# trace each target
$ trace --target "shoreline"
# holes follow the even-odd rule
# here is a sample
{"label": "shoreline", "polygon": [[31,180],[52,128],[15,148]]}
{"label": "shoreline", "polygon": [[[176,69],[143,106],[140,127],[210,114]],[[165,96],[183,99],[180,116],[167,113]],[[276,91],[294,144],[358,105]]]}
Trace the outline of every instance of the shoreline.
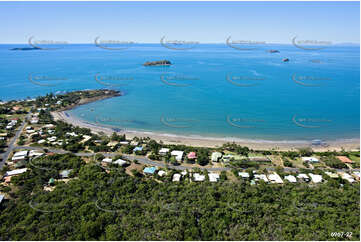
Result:
{"label": "shoreline", "polygon": [[66,111],[76,107],[74,106],[65,110],[50,112],[56,122],[60,120],[70,124],[84,128],[89,128],[94,133],[98,133],[102,132],[108,135],[110,135],[115,132],[119,134],[125,134],[127,139],[131,139],[134,137],[150,137],[158,142],[161,141],[165,144],[181,145],[185,145],[197,147],[205,147],[214,148],[221,147],[224,143],[233,142],[239,145],[248,147],[255,150],[270,150],[289,151],[296,150],[299,148],[311,147],[315,151],[321,152],[324,151],[334,151],[332,150],[340,151],[343,149],[347,151],[359,151],[360,143],[360,139],[351,139],[327,141],[328,147],[315,146],[311,146],[310,141],[294,140],[284,140],[280,141],[266,140],[260,140],[244,139],[228,137],[223,138],[199,136],[194,135],[192,136],[185,136],[173,134],[160,133],[148,131],[124,130],[119,131],[114,127],[108,127],[101,125],[90,123],[68,114]]}

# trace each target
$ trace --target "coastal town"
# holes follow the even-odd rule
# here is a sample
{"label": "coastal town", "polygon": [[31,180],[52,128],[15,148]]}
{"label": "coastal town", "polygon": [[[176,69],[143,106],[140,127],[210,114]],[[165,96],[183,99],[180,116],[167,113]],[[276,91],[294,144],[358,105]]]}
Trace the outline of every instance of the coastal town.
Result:
{"label": "coastal town", "polygon": [[[337,180],[341,185],[345,183],[358,184],[360,180],[360,163],[359,150],[314,152],[311,146],[290,151],[266,150],[255,150],[232,143],[226,143],[222,146],[214,148],[204,147],[195,147],[177,144],[166,144],[154,140],[148,137],[134,137],[130,139],[124,134],[114,132],[111,136],[101,132],[97,133],[85,128],[81,128],[62,121],[54,121],[52,113],[69,109],[89,102],[121,95],[117,92],[110,90],[95,90],[93,91],[81,91],[56,95],[50,94],[46,96],[28,100],[4,102],[0,105],[1,114],[0,139],[2,156],[1,169],[2,187],[12,187],[11,182],[13,177],[26,173],[31,169],[50,169],[47,164],[41,162],[48,157],[74,155],[83,159],[84,164],[94,164],[99,166],[107,172],[121,170],[130,176],[141,177],[145,179],[153,179],[158,182],[181,182],[185,183],[200,182],[228,182],[243,183],[251,185],[264,184],[270,184],[282,185],[286,183],[315,185]],[[75,179],[70,166],[58,171],[44,186],[44,190],[52,191],[57,183],[71,179]],[[2,189],[1,200],[8,197],[9,189]]]}

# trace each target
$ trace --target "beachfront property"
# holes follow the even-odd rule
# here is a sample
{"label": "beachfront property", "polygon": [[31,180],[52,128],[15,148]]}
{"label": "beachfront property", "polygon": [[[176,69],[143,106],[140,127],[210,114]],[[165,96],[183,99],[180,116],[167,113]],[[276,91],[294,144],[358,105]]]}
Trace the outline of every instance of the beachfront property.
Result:
{"label": "beachfront property", "polygon": [[341,161],[341,162],[350,164],[355,163],[346,156],[337,156],[335,157]]}
{"label": "beachfront property", "polygon": [[222,157],[222,153],[218,152],[213,152],[211,155],[211,161],[214,162],[218,162]]}
{"label": "beachfront property", "polygon": [[161,148],[159,151],[159,155],[166,155],[168,153],[170,149],[168,148]]}
{"label": "beachfront property", "polygon": [[195,160],[197,158],[196,153],[197,152],[190,152],[187,156],[188,160]]}
{"label": "beachfront property", "polygon": [[171,156],[174,156],[177,162],[178,160],[178,162],[182,161],[183,157],[183,153],[185,152],[182,151],[174,150],[171,152]]}
{"label": "beachfront property", "polygon": [[313,157],[303,157],[301,158],[303,162],[318,163],[319,161],[317,158]]}

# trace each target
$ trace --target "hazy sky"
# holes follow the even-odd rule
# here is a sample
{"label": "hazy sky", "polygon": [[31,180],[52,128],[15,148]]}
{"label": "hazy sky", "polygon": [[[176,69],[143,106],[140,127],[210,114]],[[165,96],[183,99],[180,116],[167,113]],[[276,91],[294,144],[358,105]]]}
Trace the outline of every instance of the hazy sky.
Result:
{"label": "hazy sky", "polygon": [[224,43],[229,35],[235,40],[252,40],[283,43],[290,43],[291,39],[297,35],[299,39],[339,42],[350,42],[359,43],[360,29],[360,9],[359,2],[131,2],[0,2],[0,43],[27,43],[28,37],[33,36],[39,40],[66,41],[70,43],[92,43],[97,36],[101,36],[101,39],[110,40],[132,41],[144,43],[158,43],[163,35],[170,40],[197,41],[203,43]]}

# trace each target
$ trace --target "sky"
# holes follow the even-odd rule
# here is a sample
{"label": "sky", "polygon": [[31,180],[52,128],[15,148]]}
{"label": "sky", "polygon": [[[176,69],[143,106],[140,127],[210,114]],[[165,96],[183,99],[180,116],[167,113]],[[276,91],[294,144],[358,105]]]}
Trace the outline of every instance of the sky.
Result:
{"label": "sky", "polygon": [[290,43],[293,36],[305,40],[330,41],[334,43],[359,43],[360,37],[360,2],[355,2],[0,2],[0,43],[26,43],[31,36],[39,40],[65,41],[69,43],[94,43],[94,39],[98,36],[106,40],[112,40],[131,41],[141,43],[159,43],[163,35],[168,40],[196,41],[200,43],[223,43],[230,36],[235,40],[264,41],[268,43]]}

